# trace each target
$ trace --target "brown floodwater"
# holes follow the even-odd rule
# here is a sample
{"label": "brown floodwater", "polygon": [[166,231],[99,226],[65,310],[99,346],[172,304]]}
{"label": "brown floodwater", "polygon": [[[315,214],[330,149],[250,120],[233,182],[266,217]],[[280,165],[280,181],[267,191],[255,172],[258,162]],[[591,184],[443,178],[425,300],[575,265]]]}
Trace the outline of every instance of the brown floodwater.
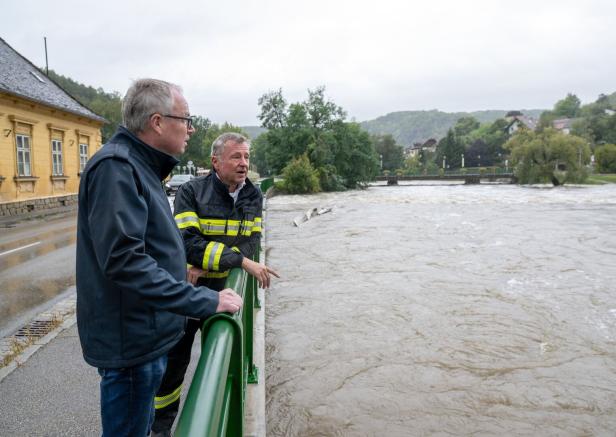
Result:
{"label": "brown floodwater", "polygon": [[[267,201],[267,260],[282,276],[267,293],[266,340],[267,431],[270,436],[498,436],[614,436],[616,430],[616,185],[554,188],[501,185],[463,186],[459,185],[419,186],[413,185],[307,196],[278,196]],[[292,220],[312,207],[330,207],[334,210],[295,227]]]}

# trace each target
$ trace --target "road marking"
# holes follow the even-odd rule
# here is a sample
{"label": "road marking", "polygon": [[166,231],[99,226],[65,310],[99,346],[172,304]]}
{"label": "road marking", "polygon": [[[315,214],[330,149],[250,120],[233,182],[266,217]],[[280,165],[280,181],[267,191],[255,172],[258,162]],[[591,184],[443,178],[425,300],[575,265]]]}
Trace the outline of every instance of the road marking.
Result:
{"label": "road marking", "polygon": [[7,251],[0,253],[0,256],[6,255],[11,253],[17,251],[27,248],[37,245],[41,243],[40,241],[33,243],[17,248]]}

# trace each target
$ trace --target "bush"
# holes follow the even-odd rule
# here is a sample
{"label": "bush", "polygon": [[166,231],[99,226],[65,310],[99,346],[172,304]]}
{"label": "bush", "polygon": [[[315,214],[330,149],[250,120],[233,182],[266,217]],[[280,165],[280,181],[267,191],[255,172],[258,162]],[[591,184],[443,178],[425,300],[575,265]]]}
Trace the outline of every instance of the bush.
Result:
{"label": "bush", "polygon": [[316,193],[321,191],[319,180],[319,174],[313,167],[305,153],[289,163],[283,170],[283,176],[284,180],[282,184],[284,190],[290,194],[297,194]]}
{"label": "bush", "polygon": [[317,169],[319,180],[320,186],[322,190],[327,192],[338,191],[342,191],[346,190],[346,188],[341,177],[336,173],[336,168],[332,165],[328,165],[330,164],[324,166]]}
{"label": "bush", "polygon": [[616,145],[610,144],[606,144],[596,148],[595,154],[596,162],[596,168],[598,172],[603,173],[616,173]]}

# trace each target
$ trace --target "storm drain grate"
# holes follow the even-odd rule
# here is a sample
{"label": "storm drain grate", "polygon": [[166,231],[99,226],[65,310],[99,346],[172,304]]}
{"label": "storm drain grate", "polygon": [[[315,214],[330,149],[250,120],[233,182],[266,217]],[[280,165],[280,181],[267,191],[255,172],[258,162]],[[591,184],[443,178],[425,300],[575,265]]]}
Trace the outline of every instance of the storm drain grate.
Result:
{"label": "storm drain grate", "polygon": [[58,322],[54,320],[34,320],[27,325],[19,329],[14,335],[14,337],[21,338],[39,338],[44,336],[58,326]]}

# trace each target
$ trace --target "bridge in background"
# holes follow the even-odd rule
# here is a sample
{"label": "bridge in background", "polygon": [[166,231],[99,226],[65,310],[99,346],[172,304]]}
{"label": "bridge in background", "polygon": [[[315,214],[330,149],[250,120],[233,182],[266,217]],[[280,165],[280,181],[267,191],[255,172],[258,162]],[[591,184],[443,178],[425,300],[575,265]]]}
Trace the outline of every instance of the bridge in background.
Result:
{"label": "bridge in background", "polygon": [[497,182],[514,184],[518,180],[512,172],[497,168],[491,171],[463,172],[457,171],[432,173],[417,175],[381,175],[376,177],[376,181],[386,181],[388,185],[398,185],[398,181],[464,181],[465,184],[479,184],[483,181],[492,183]]}

